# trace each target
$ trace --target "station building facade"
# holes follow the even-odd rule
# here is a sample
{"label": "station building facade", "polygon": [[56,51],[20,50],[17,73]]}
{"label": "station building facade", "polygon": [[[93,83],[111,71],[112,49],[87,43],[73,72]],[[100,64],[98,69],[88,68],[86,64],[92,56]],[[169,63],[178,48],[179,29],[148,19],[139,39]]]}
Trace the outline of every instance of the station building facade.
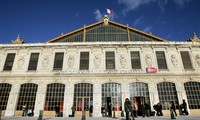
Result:
{"label": "station building facade", "polygon": [[90,106],[93,106],[93,117],[102,117],[102,108],[105,108],[107,116],[120,116],[120,111],[124,110],[124,105],[125,98],[129,98],[133,104],[140,110],[140,105],[146,103],[150,105],[152,111],[155,104],[162,103],[164,115],[169,114],[169,102],[173,100],[177,107],[181,104],[184,98],[187,102],[189,114],[200,114],[200,40],[196,34],[186,42],[171,42],[156,36],[110,20],[108,16],[104,16],[103,20],[81,28],[48,41],[45,43],[23,43],[19,36],[12,44],[0,44],[0,106],[3,116],[18,116],[22,114],[22,105],[27,103],[27,107],[34,110],[35,116],[39,116],[39,110],[43,110],[45,115],[55,115],[54,109],[57,104],[64,116],[69,116],[72,112],[70,107],[75,106],[75,116],[81,116],[82,111],[86,111],[87,117]]}

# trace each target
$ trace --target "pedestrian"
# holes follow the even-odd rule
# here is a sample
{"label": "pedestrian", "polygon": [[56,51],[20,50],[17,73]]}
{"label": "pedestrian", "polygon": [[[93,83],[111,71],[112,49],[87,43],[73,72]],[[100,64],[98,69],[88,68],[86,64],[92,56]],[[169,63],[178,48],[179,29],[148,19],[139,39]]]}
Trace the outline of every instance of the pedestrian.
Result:
{"label": "pedestrian", "polygon": [[183,102],[181,106],[182,114],[184,115],[188,115],[187,106],[187,104],[184,98],[183,101]]}
{"label": "pedestrian", "polygon": [[147,103],[145,103],[145,109],[147,118],[148,117],[150,117],[150,105]]}
{"label": "pedestrian", "polygon": [[76,109],[77,108],[73,105],[71,108],[72,111],[72,115],[70,116],[74,117]]}
{"label": "pedestrian", "polygon": [[105,117],[106,115],[106,110],[104,106],[102,106],[101,109],[102,116]]}
{"label": "pedestrian", "polygon": [[159,102],[157,105],[157,116],[163,116],[162,110],[162,106]]}
{"label": "pedestrian", "polygon": [[55,110],[55,115],[56,113],[55,117],[59,117],[60,109],[59,105],[56,105]]}
{"label": "pedestrian", "polygon": [[132,117],[132,120],[134,120],[134,116],[132,112],[133,110],[132,109],[130,100],[127,98],[126,98],[124,103],[124,107],[126,114],[126,120],[130,120],[130,113]]}
{"label": "pedestrian", "polygon": [[170,104],[170,109],[171,119],[177,119],[175,117],[176,113],[176,111],[175,113],[176,108],[173,101],[171,101]]}
{"label": "pedestrian", "polygon": [[92,117],[93,111],[93,106],[91,105],[89,109],[89,116]]}
{"label": "pedestrian", "polygon": [[27,114],[27,116],[32,117],[34,115],[33,110],[34,109],[29,108]]}
{"label": "pedestrian", "polygon": [[26,116],[27,109],[27,105],[25,103],[22,107],[22,116]]}

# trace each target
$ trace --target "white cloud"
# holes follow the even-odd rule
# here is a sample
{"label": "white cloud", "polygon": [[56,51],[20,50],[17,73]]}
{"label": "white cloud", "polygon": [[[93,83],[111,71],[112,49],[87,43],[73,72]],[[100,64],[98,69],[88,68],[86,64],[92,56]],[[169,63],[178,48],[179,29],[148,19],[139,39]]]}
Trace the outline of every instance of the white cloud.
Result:
{"label": "white cloud", "polygon": [[134,23],[134,27],[135,27],[141,23],[143,18],[144,18],[144,16],[140,16],[142,17],[137,18]]}
{"label": "white cloud", "polygon": [[152,26],[148,26],[144,28],[143,31],[147,32],[151,32],[152,28]]}
{"label": "white cloud", "polygon": [[96,9],[94,13],[95,15],[95,19],[98,21],[102,20],[103,16],[99,9]]}
{"label": "white cloud", "polygon": [[166,6],[169,2],[173,2],[174,3],[180,7],[182,7],[187,3],[193,1],[191,0],[170,0],[172,1],[168,0],[118,0],[118,3],[121,5],[125,5],[125,8],[122,12],[125,14],[130,11],[137,9],[143,5],[147,4],[156,3],[157,3],[158,7],[160,8],[163,13],[164,11]]}

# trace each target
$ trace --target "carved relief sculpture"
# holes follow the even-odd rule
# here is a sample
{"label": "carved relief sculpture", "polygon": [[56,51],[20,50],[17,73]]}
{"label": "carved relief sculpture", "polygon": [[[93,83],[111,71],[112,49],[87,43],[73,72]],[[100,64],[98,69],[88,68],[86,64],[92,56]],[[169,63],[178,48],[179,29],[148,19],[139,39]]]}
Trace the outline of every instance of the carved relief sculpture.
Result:
{"label": "carved relief sculpture", "polygon": [[48,67],[49,63],[49,58],[50,57],[46,56],[43,58],[42,65],[43,69],[46,69]]}
{"label": "carved relief sculpture", "polygon": [[100,68],[101,60],[100,56],[98,55],[97,54],[94,58],[94,65],[96,68]]}
{"label": "carved relief sculpture", "polygon": [[178,67],[179,65],[178,60],[175,54],[172,54],[171,56],[171,60],[173,67]]}
{"label": "carved relief sculpture", "polygon": [[20,57],[18,60],[18,69],[21,69],[23,66],[25,61],[24,57]]}
{"label": "carved relief sculpture", "polygon": [[120,55],[120,64],[122,67],[122,68],[126,67],[126,59],[124,55]]}
{"label": "carved relief sculpture", "polygon": [[74,56],[70,55],[68,58],[68,66],[69,68],[73,68],[75,63],[75,59]]}
{"label": "carved relief sculpture", "polygon": [[198,54],[195,56],[195,60],[199,68],[200,66],[200,54]]}
{"label": "carved relief sculpture", "polygon": [[150,55],[146,55],[145,60],[145,61],[147,65],[148,66],[152,66],[152,59]]}

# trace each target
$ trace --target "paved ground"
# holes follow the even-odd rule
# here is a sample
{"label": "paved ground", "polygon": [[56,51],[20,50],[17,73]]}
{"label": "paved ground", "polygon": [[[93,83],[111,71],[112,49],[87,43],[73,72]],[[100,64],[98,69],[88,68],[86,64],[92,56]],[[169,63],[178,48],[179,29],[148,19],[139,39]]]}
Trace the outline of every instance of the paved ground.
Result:
{"label": "paved ground", "polygon": [[[171,120],[169,116],[165,116],[159,117],[161,116],[157,117],[159,116],[154,116],[152,117],[144,117],[146,118],[139,117],[134,119],[137,120]],[[38,120],[38,117],[2,117],[0,120]],[[54,117],[43,117],[43,119],[41,120],[81,120],[81,118],[77,118],[61,117],[56,118]],[[177,115],[176,120],[200,120],[200,116],[178,116]],[[86,120],[125,120],[125,118],[114,118],[100,117],[102,118],[98,117],[89,117],[91,118],[86,118]]]}

